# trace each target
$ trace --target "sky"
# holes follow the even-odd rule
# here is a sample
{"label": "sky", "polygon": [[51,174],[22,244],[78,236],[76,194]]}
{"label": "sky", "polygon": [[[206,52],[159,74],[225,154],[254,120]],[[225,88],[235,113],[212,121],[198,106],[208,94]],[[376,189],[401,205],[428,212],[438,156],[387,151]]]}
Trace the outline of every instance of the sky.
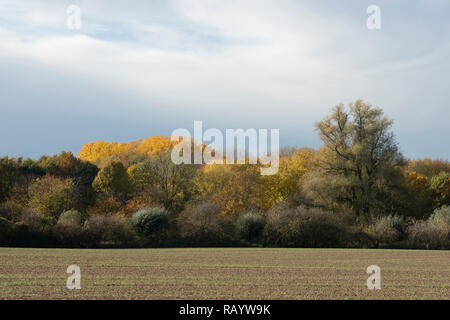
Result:
{"label": "sky", "polygon": [[[402,152],[408,158],[450,158],[450,18],[450,0],[340,0],[297,0],[157,0],[147,1],[69,0],[0,0],[0,155],[32,157],[55,154],[63,150],[77,153],[83,144],[97,140],[125,142],[156,135],[170,135],[176,128],[185,128],[193,132],[193,120],[202,120],[204,128],[280,129],[281,145],[316,147],[321,145],[314,124],[324,118],[335,105],[360,99],[382,108],[394,122],[393,129]],[[380,7],[381,29],[367,28],[367,9],[371,4]],[[69,29],[67,8],[72,4],[80,8],[81,29]]]}

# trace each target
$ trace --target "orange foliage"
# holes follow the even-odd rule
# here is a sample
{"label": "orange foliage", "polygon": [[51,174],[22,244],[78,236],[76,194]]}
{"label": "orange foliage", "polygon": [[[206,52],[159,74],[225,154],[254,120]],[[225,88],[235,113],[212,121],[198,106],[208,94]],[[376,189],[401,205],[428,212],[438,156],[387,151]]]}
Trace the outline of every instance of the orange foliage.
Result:
{"label": "orange foliage", "polygon": [[118,213],[121,211],[122,207],[122,203],[112,196],[108,198],[98,197],[95,203],[95,204],[88,208],[87,211],[88,216],[99,215],[107,215],[111,214]]}

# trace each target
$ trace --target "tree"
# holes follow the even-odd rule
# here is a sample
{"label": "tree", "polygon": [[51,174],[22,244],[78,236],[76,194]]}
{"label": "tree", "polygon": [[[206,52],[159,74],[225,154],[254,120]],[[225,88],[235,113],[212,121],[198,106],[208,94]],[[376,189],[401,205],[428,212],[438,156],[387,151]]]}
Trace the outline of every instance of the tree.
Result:
{"label": "tree", "polygon": [[441,173],[432,177],[430,181],[430,188],[434,195],[434,200],[436,208],[446,205],[450,205],[450,173],[445,172],[441,172]]}
{"label": "tree", "polygon": [[131,186],[127,172],[125,168],[121,162],[116,161],[112,161],[100,170],[98,174],[94,180],[92,185],[94,189],[98,192],[111,193],[116,196],[121,197],[125,196],[131,192]]}
{"label": "tree", "polygon": [[368,217],[374,204],[376,183],[383,173],[383,169],[387,167],[394,167],[402,163],[403,159],[397,147],[394,136],[390,129],[392,125],[392,121],[385,117],[382,110],[365,103],[360,99],[350,105],[348,111],[342,104],[335,107],[331,115],[317,124],[319,135],[324,144],[324,156],[321,162],[322,167],[327,174],[344,177],[348,182],[348,189],[349,193],[345,198],[335,199],[339,201],[349,201],[356,215]]}
{"label": "tree", "polygon": [[289,153],[285,151],[288,155],[281,158],[280,160],[278,173],[274,175],[269,175],[262,177],[265,191],[264,198],[264,207],[269,209],[272,205],[280,203],[293,197],[298,190],[300,179],[309,171],[315,167],[314,161],[316,154],[313,149],[305,148],[298,149]]}
{"label": "tree", "polygon": [[191,182],[195,174],[197,166],[188,164],[176,164],[172,162],[170,152],[162,152],[153,156],[129,170],[132,182],[136,187],[138,191],[142,191],[146,190],[151,193],[154,199],[162,204],[167,209],[172,212],[182,210],[184,203],[191,198]]}
{"label": "tree", "polygon": [[99,171],[98,167],[90,162],[82,161],[74,170],[72,173],[72,177],[74,181],[76,188],[78,197],[77,204],[77,209],[84,210],[95,201],[95,194],[94,190],[92,186],[93,182],[97,175]]}
{"label": "tree", "polygon": [[67,152],[63,151],[59,155],[49,156],[44,156],[39,159],[38,164],[40,166],[49,174],[66,178],[71,176],[77,167],[81,165],[81,160],[75,157],[71,152]]}
{"label": "tree", "polygon": [[435,175],[437,175],[442,172],[450,173],[450,162],[447,160],[435,159],[435,160],[427,158],[420,160],[409,160],[407,166],[409,171],[416,172],[418,175],[423,176],[430,178]]}
{"label": "tree", "polygon": [[0,158],[0,203],[6,200],[9,196],[17,176],[17,169],[13,160],[8,158],[9,157]]}
{"label": "tree", "polygon": [[258,166],[245,164],[241,165],[226,165],[210,164],[199,170],[194,180],[195,187],[200,197],[208,199],[224,209],[224,214],[236,221],[239,214],[245,211],[250,210],[258,211],[264,209],[264,188],[261,177],[260,171]]}
{"label": "tree", "polygon": [[169,137],[161,136],[154,136],[143,140],[142,139],[125,143],[109,142],[99,141],[90,143],[83,145],[78,155],[81,160],[89,161],[94,163],[101,167],[103,167],[112,161],[121,161],[126,166],[128,166],[143,160],[144,159],[156,155],[161,152],[169,150],[175,143]]}
{"label": "tree", "polygon": [[93,202],[95,194],[92,187],[92,182],[97,175],[99,170],[93,163],[81,160],[73,155],[72,152],[66,152],[64,151],[59,154],[50,157],[48,156],[42,156],[36,164],[44,171],[52,175],[64,178],[72,178],[76,186],[78,197],[76,207],[81,210],[85,210]]}
{"label": "tree", "polygon": [[48,175],[44,176],[44,177],[36,179],[29,187],[29,207],[43,216],[49,217],[56,221],[63,212],[72,209],[75,205],[76,195],[74,183],[71,179],[64,179]]}

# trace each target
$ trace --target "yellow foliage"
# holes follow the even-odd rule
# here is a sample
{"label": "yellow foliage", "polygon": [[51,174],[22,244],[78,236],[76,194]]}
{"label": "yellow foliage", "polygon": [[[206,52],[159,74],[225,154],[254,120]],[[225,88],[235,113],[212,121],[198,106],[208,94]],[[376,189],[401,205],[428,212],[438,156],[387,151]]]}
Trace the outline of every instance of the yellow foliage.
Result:
{"label": "yellow foliage", "polygon": [[409,180],[412,184],[416,193],[420,194],[426,190],[429,180],[426,176],[420,175],[415,171],[411,171],[407,172],[409,179]]}
{"label": "yellow foliage", "polygon": [[268,208],[275,204],[285,201],[295,193],[298,189],[299,182],[301,178],[308,170],[312,170],[316,165],[315,163],[316,153],[313,149],[303,148],[297,151],[290,157],[285,157],[280,159],[279,170],[277,174],[263,177],[263,183],[265,188],[264,203],[264,207]]}
{"label": "yellow foliage", "polygon": [[223,165],[212,164],[204,166],[204,169],[198,171],[194,181],[195,186],[200,196],[207,198],[224,209],[224,214],[235,220],[240,214],[249,209],[258,210],[262,210],[263,191],[259,166],[251,165]]}
{"label": "yellow foliage", "polygon": [[83,145],[77,156],[83,160],[95,163],[100,167],[102,167],[112,160],[121,161],[126,166],[135,160],[143,157],[147,157],[158,154],[160,152],[170,149],[175,143],[170,140],[170,137],[160,136],[154,136],[143,140],[141,139],[125,143],[99,141],[90,143]]}

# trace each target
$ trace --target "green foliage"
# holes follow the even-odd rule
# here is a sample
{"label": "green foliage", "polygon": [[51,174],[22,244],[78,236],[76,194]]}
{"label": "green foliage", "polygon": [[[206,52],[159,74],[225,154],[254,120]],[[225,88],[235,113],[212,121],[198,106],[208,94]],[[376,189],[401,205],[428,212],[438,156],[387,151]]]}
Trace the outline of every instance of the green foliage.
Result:
{"label": "green foliage", "polygon": [[152,236],[156,234],[167,230],[169,225],[169,214],[165,209],[157,207],[148,207],[140,210],[134,213],[130,221],[131,224],[138,234],[145,236]]}
{"label": "green foliage", "polygon": [[443,230],[448,230],[450,227],[450,206],[446,205],[441,207],[434,210],[433,214],[429,217],[428,222],[431,225]]}
{"label": "green foliage", "polygon": [[62,212],[72,209],[75,205],[76,201],[76,196],[74,182],[70,179],[64,179],[48,175],[44,176],[44,177],[36,179],[29,187],[29,207],[36,212],[44,216],[50,217],[56,222]]}
{"label": "green foliage", "polygon": [[435,194],[434,200],[435,206],[438,207],[446,205],[450,205],[450,172],[441,172],[441,173],[432,177],[430,181],[430,190]]}
{"label": "green foliage", "polygon": [[332,114],[317,124],[319,135],[325,145],[322,154],[321,166],[329,176],[336,175],[347,180],[346,193],[339,192],[335,197],[335,201],[350,204],[356,215],[369,217],[373,210],[376,193],[376,185],[387,167],[394,167],[403,161],[402,157],[398,150],[393,133],[390,130],[393,122],[386,118],[381,109],[358,100],[349,105],[349,110],[345,109],[343,105],[339,105],[334,108]]}
{"label": "green foliage", "polygon": [[450,238],[450,206],[442,206],[441,208],[435,209],[432,215],[428,218],[427,223],[428,227],[432,229],[436,229],[436,231],[439,235],[440,243],[441,247],[448,246],[450,241],[449,236]]}
{"label": "green foliage", "polygon": [[6,200],[9,196],[11,192],[12,188],[17,176],[17,169],[13,160],[8,158],[9,157],[0,158],[0,203]]}
{"label": "green foliage", "polygon": [[149,158],[149,159],[129,169],[133,184],[140,191],[146,191],[150,193],[154,199],[168,210],[172,212],[183,210],[184,205],[191,197],[192,180],[196,171],[196,166],[187,164],[181,164],[177,165],[172,162],[170,153],[166,152],[162,152]]}
{"label": "green foliage", "polygon": [[405,222],[403,217],[398,215],[387,215],[389,216],[384,216],[377,219],[373,227],[372,231],[373,235],[379,242],[384,243],[390,243],[401,240],[405,232]]}
{"label": "green foliage", "polygon": [[262,235],[264,229],[265,223],[265,219],[262,214],[253,212],[248,212],[241,215],[238,219],[236,223],[236,234],[240,240],[248,242],[254,242],[259,240]]}
{"label": "green foliage", "polygon": [[80,212],[76,210],[70,210],[63,212],[60,216],[58,220],[58,224],[63,225],[76,225],[80,226],[82,222],[82,216]]}
{"label": "green foliage", "polygon": [[100,170],[98,174],[94,180],[92,185],[94,189],[98,192],[111,193],[117,196],[123,196],[128,194],[131,190],[131,186],[127,172],[125,168],[121,162],[113,161],[108,163],[105,167]]}
{"label": "green foliage", "polygon": [[40,158],[37,164],[45,170],[49,174],[66,178],[72,176],[78,166],[80,166],[82,162],[77,158],[70,152],[63,151],[58,155],[53,156],[49,157],[50,156],[44,156]]}
{"label": "green foliage", "polygon": [[84,210],[95,201],[95,193],[93,189],[92,184],[99,171],[98,167],[88,162],[81,162],[75,169],[72,176],[75,183],[77,194],[77,209]]}

